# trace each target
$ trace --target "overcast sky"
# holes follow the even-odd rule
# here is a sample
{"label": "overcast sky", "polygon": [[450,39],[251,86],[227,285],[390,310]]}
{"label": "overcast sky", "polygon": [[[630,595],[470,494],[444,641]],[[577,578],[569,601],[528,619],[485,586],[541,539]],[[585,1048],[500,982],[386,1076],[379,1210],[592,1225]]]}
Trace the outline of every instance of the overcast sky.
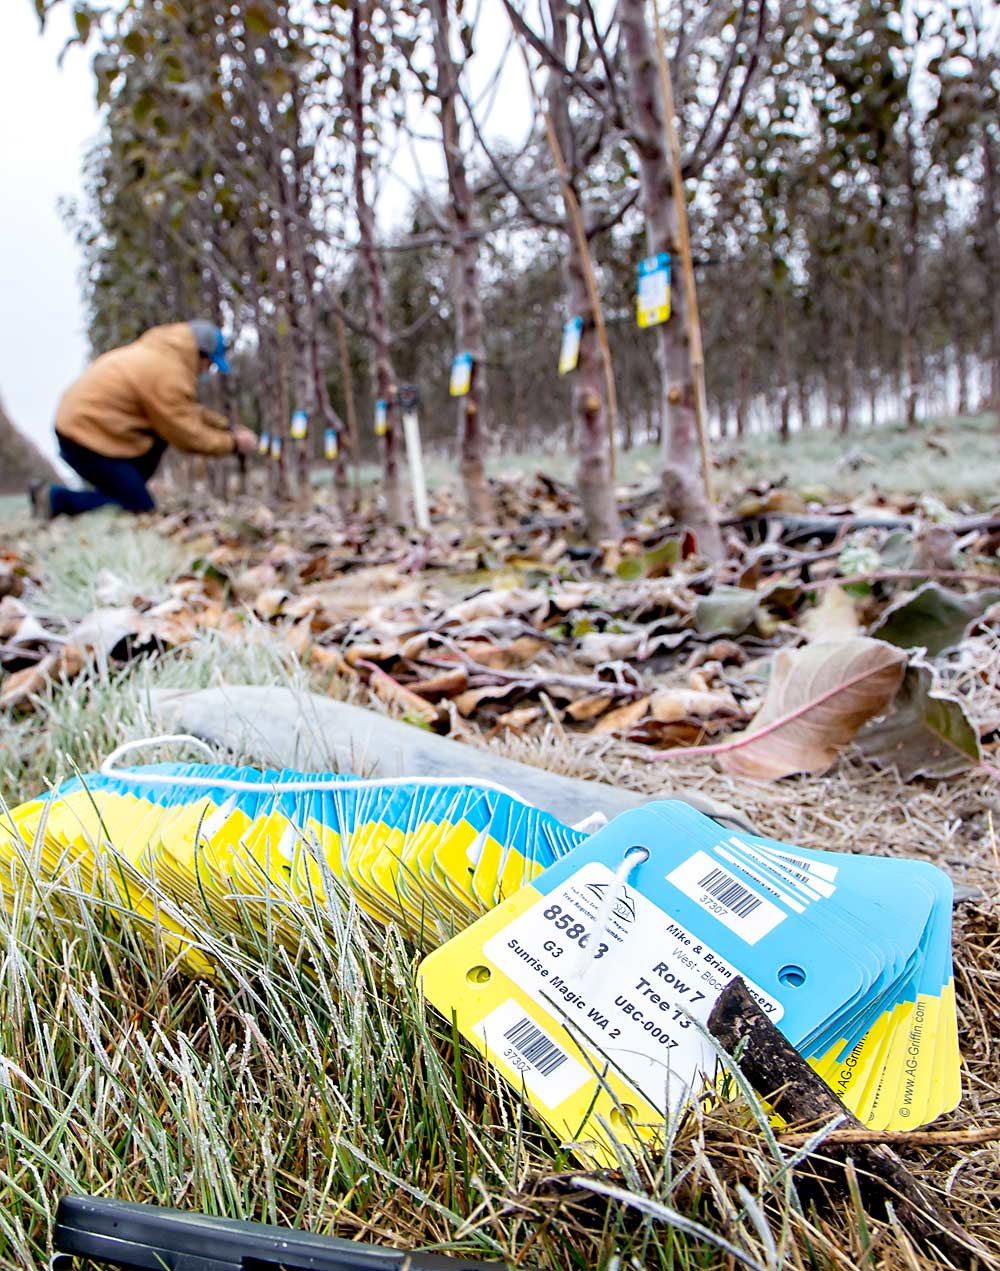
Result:
{"label": "overcast sky", "polygon": [[59,395],[85,364],[87,347],[78,284],[79,257],[70,233],[62,224],[56,207],[59,197],[79,195],[81,150],[98,128],[87,55],[71,50],[60,71],[55,63],[66,39],[67,17],[62,12],[50,19],[51,29],[42,37],[29,0],[3,0],[4,30],[0,45],[0,166],[3,176],[0,218],[0,394],[15,424],[53,454],[52,419]]}

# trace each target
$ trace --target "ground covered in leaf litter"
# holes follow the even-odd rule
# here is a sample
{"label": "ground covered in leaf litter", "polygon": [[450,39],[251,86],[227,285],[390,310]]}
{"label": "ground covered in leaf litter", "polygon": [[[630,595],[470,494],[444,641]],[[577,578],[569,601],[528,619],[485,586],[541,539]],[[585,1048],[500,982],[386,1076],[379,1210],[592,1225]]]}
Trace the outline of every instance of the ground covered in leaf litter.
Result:
{"label": "ground covered in leaf litter", "polygon": [[[573,493],[541,476],[531,485],[497,484],[504,527],[493,534],[469,534],[452,495],[438,493],[434,535],[412,540],[361,516],[346,525],[325,509],[274,511],[253,502],[227,509],[178,504],[148,523],[179,565],[168,583],[146,594],[109,569],[95,584],[96,608],[70,617],[47,608],[45,551],[79,531],[59,524],[40,537],[12,534],[0,555],[0,704],[13,715],[30,712],[38,700],[73,692],[73,681],[91,662],[112,666],[195,646],[210,631],[237,642],[265,626],[293,662],[308,667],[313,687],[544,767],[660,795],[686,787],[738,806],[765,833],[808,847],[914,856],[940,864],[961,888],[956,915],[956,961],[966,1073],[964,1102],[947,1124],[964,1127],[996,1123],[1000,1010],[995,967],[1000,944],[1000,868],[993,825],[997,779],[993,755],[1000,732],[1000,518],[911,501],[891,506],[809,507],[783,489],[749,491],[730,508],[727,563],[709,569],[657,513],[655,497],[634,491],[626,540],[595,551],[577,541]],[[910,1151],[922,1175],[933,1177],[955,1201],[975,1196],[995,1206],[996,1144]],[[974,1225],[983,1238],[997,1237],[997,1215],[988,1207]]]}

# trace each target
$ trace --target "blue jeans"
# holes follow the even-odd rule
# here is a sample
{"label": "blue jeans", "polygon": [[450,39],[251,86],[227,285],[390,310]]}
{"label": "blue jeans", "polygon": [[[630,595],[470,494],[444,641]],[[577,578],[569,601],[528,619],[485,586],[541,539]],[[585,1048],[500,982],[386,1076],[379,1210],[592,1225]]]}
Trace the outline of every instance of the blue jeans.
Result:
{"label": "blue jeans", "polygon": [[73,516],[111,504],[132,512],[152,511],[155,505],[145,483],[154,475],[167,444],[157,437],[148,453],[136,458],[108,458],[57,434],[61,458],[94,489],[76,490],[57,485],[51,487],[49,495],[52,514]]}

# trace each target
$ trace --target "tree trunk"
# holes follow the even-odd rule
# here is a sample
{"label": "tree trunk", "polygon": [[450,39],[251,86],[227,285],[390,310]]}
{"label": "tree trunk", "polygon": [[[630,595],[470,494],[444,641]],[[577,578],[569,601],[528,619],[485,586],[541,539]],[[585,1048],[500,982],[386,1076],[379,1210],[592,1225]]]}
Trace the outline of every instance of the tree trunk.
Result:
{"label": "tree trunk", "polygon": [[472,376],[468,394],[458,399],[458,429],[460,464],[469,518],[476,525],[493,521],[493,509],[486,476],[484,456],[486,432],[485,405],[485,347],[483,314],[478,269],[479,241],[475,231],[473,197],[468,184],[456,107],[458,76],[451,52],[451,24],[448,0],[429,0],[437,75],[436,95],[440,103],[441,127],[450,196],[450,222],[452,242],[452,293],[456,326],[456,353],[467,352],[472,355]]}
{"label": "tree trunk", "polygon": [[798,413],[801,432],[805,432],[812,428],[812,416],[809,389],[805,379],[799,378],[797,385]]}
{"label": "tree trunk", "polygon": [[344,90],[352,118],[354,158],[353,186],[361,252],[367,276],[369,296],[369,328],[373,347],[376,396],[386,404],[386,430],[383,437],[383,492],[387,517],[391,522],[401,523],[404,515],[399,466],[397,385],[390,352],[391,340],[387,312],[385,276],[382,261],[376,247],[376,232],[374,212],[368,197],[365,183],[369,162],[365,147],[365,86],[366,72],[371,54],[369,26],[372,0],[357,0],[351,11],[350,53],[344,81]]}
{"label": "tree trunk", "polygon": [[[701,552],[711,558],[718,558],[723,551],[714,509],[710,506],[701,473],[700,449],[690,357],[690,339],[687,324],[688,300],[681,285],[672,286],[672,315],[669,321],[655,328],[661,373],[665,388],[666,412],[665,463],[662,482],[669,514],[695,533]],[[637,146],[648,251],[651,256],[668,251],[674,259],[679,254],[670,162],[664,141],[664,110],[653,40],[645,18],[645,0],[620,0],[619,14],[628,71],[632,116],[638,133]]]}
{"label": "tree trunk", "polygon": [[745,357],[740,357],[738,361],[737,378],[737,394],[735,408],[736,436],[741,439],[747,436],[749,432],[748,406],[749,402],[749,368]]}
{"label": "tree trunk", "polygon": [[962,416],[969,414],[969,360],[968,353],[963,345],[958,345],[955,350],[955,364],[957,384],[957,391],[956,414]]}
{"label": "tree trunk", "polygon": [[270,472],[269,486],[272,497],[283,500],[289,498],[287,467],[288,376],[285,343],[276,327],[280,319],[280,310],[270,329],[273,349],[274,369],[272,383],[273,393],[271,426],[269,430],[273,446],[276,438],[280,446],[280,456],[276,459],[269,456]]}
{"label": "tree trunk", "polygon": [[349,507],[343,425],[332,404],[324,372],[315,301],[315,260],[310,246],[304,244],[302,225],[308,222],[308,199],[303,186],[301,165],[296,155],[295,166],[291,174],[282,171],[283,225],[292,290],[295,297],[294,311],[297,315],[296,347],[299,351],[300,365],[297,393],[299,408],[308,410],[311,436],[296,444],[300,449],[299,458],[305,469],[300,475],[301,493],[309,494],[309,461],[317,452],[321,454],[324,435],[328,429],[333,429],[341,440],[334,464],[334,486],[340,511],[346,515]]}
{"label": "tree trunk", "polygon": [[853,368],[852,359],[849,354],[844,360],[840,381],[839,396],[839,406],[840,418],[839,431],[841,436],[845,436],[850,432],[851,413],[853,394]]}
{"label": "tree trunk", "polygon": [[338,312],[334,317],[341,370],[347,426],[346,446],[350,453],[354,480],[352,504],[356,508],[360,506],[361,496],[361,480],[360,437],[354,390],[354,384],[347,341],[345,323]]}
{"label": "tree trunk", "polygon": [[990,393],[992,407],[1000,412],[1000,198],[996,158],[987,123],[984,119],[980,124],[982,139],[983,188],[985,208],[984,223],[986,238],[986,256],[989,263],[990,327],[991,388]]}
{"label": "tree trunk", "polygon": [[779,416],[779,437],[784,444],[790,440],[791,393],[791,373],[789,337],[787,315],[787,302],[782,282],[778,280],[778,302],[777,307],[779,363],[782,383],[779,392],[778,410]]}
{"label": "tree trunk", "polygon": [[[577,461],[577,480],[587,539],[592,543],[621,538],[621,531],[610,461],[609,405],[607,401],[603,357],[598,340],[596,306],[588,281],[588,270],[592,270],[586,233],[586,211],[570,177],[564,177],[563,199],[568,250],[565,265],[568,315],[583,319],[578,364],[573,374],[573,421],[575,426]],[[569,102],[564,84],[558,76],[550,73],[547,90],[547,109],[564,165],[574,151]],[[567,44],[569,5],[566,0],[549,0],[553,45],[558,55],[564,59]]]}
{"label": "tree trunk", "polygon": [[901,335],[901,376],[905,394],[905,418],[908,429],[916,426],[919,385],[917,371],[917,297],[919,285],[919,193],[916,188],[916,178],[912,121],[908,110],[905,119],[904,148],[904,178],[907,199],[906,220],[901,247],[900,262],[902,312]]}

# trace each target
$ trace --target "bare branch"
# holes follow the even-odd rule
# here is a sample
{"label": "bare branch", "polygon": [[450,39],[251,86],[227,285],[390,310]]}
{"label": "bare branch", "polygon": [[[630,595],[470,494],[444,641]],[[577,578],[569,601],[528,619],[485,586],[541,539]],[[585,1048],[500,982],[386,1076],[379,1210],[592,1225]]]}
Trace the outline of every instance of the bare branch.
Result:
{"label": "bare branch", "polygon": [[766,0],[760,0],[757,25],[754,37],[754,42],[744,78],[732,107],[725,122],[720,128],[712,144],[706,147],[700,158],[696,153],[682,166],[685,176],[696,175],[702,171],[708,162],[722,149],[735,122],[742,112],[744,102],[758,65],[767,29],[768,9]]}
{"label": "bare branch", "polygon": [[535,51],[549,70],[563,77],[604,112],[609,110],[609,101],[583,77],[571,69],[562,57],[526,23],[523,17],[513,6],[510,0],[501,0],[513,27]]}
{"label": "bare branch", "polygon": [[534,223],[550,229],[562,230],[564,226],[562,221],[555,217],[546,216],[535,208],[524,198],[522,193],[507,175],[487,144],[463,89],[458,89],[478,143],[489,161],[504,189],[513,196],[525,215]]}
{"label": "bare branch", "polygon": [[740,56],[740,42],[748,20],[750,0],[744,0],[740,7],[732,47],[721,75],[714,100],[697,138],[691,149],[690,156],[692,162],[697,157],[709,134],[720,107],[727,96],[729,82]]}

